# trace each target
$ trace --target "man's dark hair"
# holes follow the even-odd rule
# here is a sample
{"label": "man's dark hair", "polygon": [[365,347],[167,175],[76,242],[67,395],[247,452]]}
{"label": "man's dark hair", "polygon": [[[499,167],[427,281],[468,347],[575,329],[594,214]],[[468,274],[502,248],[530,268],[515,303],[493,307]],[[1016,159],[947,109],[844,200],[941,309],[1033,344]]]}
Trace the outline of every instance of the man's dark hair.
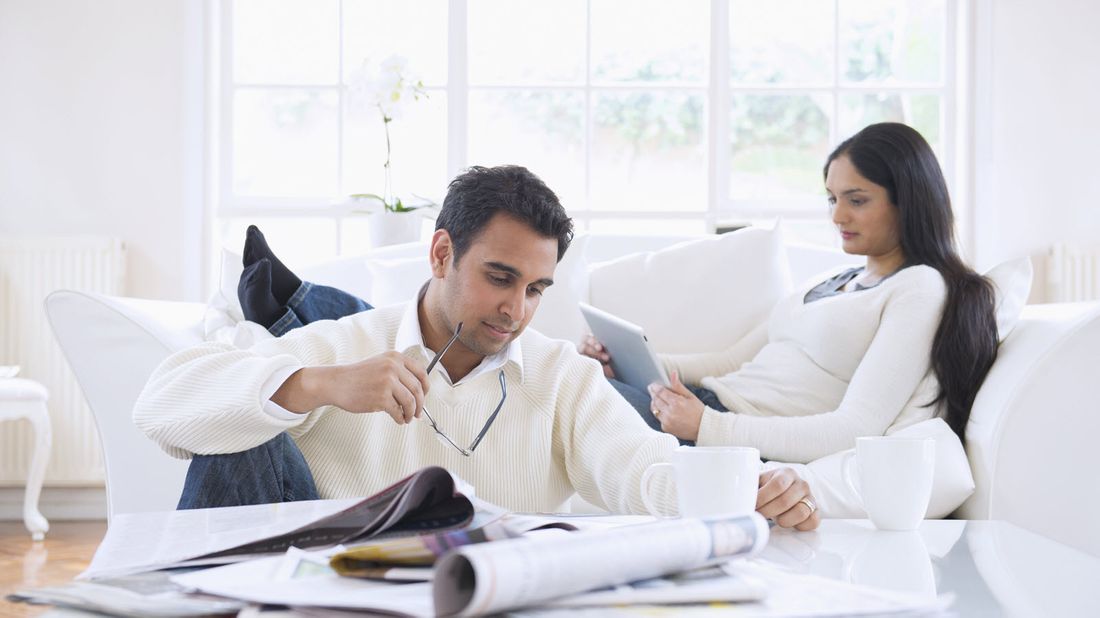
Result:
{"label": "man's dark hair", "polygon": [[558,244],[558,262],[562,259],[573,237],[573,223],[553,191],[533,173],[521,166],[506,165],[493,167],[472,166],[451,181],[436,223],[436,230],[445,229],[450,235],[454,248],[454,259],[456,263],[497,213],[504,213],[527,225],[542,236],[556,239]]}

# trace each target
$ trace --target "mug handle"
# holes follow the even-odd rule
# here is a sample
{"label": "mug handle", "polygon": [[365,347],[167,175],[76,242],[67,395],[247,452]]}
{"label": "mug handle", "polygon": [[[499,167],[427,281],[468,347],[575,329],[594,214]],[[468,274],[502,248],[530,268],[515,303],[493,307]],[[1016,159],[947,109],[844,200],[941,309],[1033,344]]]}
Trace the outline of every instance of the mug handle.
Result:
{"label": "mug handle", "polygon": [[852,472],[853,459],[857,452],[853,449],[844,453],[842,457],[840,466],[842,479],[851,492],[856,498],[861,508],[866,512],[866,508],[863,502],[861,490],[856,485]]}
{"label": "mug handle", "polygon": [[671,463],[664,462],[651,464],[644,472],[640,482],[640,491],[643,503],[650,515],[660,518],[666,518],[671,517],[661,514],[652,500],[649,490],[649,484],[655,474],[661,471],[673,472],[673,466]]}

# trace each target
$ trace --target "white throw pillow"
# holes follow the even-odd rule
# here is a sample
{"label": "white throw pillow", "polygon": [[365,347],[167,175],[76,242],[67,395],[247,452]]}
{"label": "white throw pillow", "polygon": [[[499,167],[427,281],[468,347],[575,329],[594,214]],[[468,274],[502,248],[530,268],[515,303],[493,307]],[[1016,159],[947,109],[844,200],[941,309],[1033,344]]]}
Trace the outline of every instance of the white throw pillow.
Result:
{"label": "white throw pillow", "polygon": [[987,272],[985,276],[993,282],[996,291],[995,312],[999,340],[1004,341],[1016,325],[1029,296],[1032,284],[1033,268],[1030,258],[1026,256],[1001,263]]}
{"label": "white throw pillow", "polygon": [[589,295],[591,304],[642,326],[657,352],[686,353],[725,350],[766,319],[775,304],[791,290],[789,268],[779,229],[747,228],[735,232],[688,241],[657,251],[636,254],[594,265],[589,270]]}
{"label": "white throw pillow", "polygon": [[424,248],[419,256],[384,258],[369,257],[365,262],[373,283],[370,295],[363,298],[376,307],[405,302],[415,299],[422,285],[431,277],[431,273],[427,247]]}

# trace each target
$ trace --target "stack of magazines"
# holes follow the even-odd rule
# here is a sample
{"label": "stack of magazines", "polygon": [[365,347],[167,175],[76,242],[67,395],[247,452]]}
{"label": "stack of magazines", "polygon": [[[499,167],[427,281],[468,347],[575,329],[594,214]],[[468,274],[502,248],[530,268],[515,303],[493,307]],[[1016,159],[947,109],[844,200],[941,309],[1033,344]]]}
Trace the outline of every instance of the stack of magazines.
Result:
{"label": "stack of magazines", "polygon": [[849,613],[923,609],[910,600],[864,589],[860,596],[834,589],[847,584],[809,580],[750,565],[746,559],[763,550],[770,534],[767,522],[757,514],[736,517],[666,519],[626,516],[517,515],[472,498],[457,489],[454,478],[442,468],[428,467],[367,499],[332,500],[115,516],[89,568],[71,585],[18,592],[13,599],[90,609],[115,615],[182,616],[223,615],[250,606],[280,606],[317,611],[365,611],[412,616],[489,614],[521,608],[634,607],[650,605],[771,602],[777,593],[804,598],[810,585],[818,586],[816,594],[846,600]]}

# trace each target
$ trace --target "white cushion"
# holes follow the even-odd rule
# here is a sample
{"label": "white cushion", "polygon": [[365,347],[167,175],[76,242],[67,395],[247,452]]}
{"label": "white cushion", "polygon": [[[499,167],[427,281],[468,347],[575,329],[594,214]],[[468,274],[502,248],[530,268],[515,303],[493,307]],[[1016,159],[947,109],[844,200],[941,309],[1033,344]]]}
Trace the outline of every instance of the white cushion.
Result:
{"label": "white cushion", "polygon": [[999,340],[1004,341],[1018,322],[1023,308],[1027,303],[1031,288],[1033,275],[1033,268],[1030,258],[1026,256],[1004,262],[994,267],[984,275],[994,283],[996,293],[995,312]]}
{"label": "white cushion", "polygon": [[420,254],[414,257],[379,258],[369,257],[365,262],[373,283],[370,294],[362,297],[374,306],[382,306],[410,301],[416,297],[423,284],[431,277],[431,273],[427,247],[422,246]]}
{"label": "white cushion", "polygon": [[786,252],[778,229],[747,228],[730,233],[688,241],[657,251],[636,254],[594,265],[590,269],[590,304],[642,326],[657,351],[669,353],[707,352],[726,349],[766,319],[772,308],[791,288]]}

